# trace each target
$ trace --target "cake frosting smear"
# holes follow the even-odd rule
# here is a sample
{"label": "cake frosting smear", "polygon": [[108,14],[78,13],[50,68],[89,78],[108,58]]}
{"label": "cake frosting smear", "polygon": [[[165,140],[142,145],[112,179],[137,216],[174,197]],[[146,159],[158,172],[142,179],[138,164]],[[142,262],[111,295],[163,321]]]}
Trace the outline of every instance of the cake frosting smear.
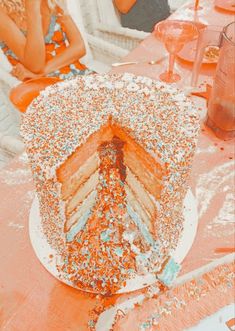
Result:
{"label": "cake frosting smear", "polygon": [[93,75],[81,77],[59,83],[44,90],[32,103],[24,116],[21,130],[26,146],[40,204],[41,226],[48,243],[55,251],[57,268],[61,279],[75,287],[88,291],[105,294],[117,293],[131,280],[137,277],[153,274],[168,286],[179,270],[179,266],[171,256],[179,241],[183,228],[183,201],[188,188],[187,184],[199,130],[199,119],[196,111],[191,102],[177,89],[144,77],[138,77],[127,73],[122,75]]}

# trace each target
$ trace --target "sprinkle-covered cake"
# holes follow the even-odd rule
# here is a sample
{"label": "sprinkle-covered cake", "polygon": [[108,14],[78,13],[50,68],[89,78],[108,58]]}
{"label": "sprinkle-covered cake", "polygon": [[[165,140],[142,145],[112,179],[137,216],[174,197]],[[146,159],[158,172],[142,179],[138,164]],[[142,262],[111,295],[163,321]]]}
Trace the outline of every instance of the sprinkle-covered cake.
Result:
{"label": "sprinkle-covered cake", "polygon": [[177,245],[183,228],[183,202],[187,189],[187,184],[199,128],[199,121],[196,111],[188,99],[176,89],[145,77],[138,77],[127,73],[123,75],[90,75],[59,83],[44,90],[32,103],[24,116],[21,130],[25,141],[40,204],[41,226],[48,243],[56,252],[57,257],[55,263],[61,279],[75,287],[94,292],[106,294],[115,293],[124,288],[129,281],[148,274],[154,274],[167,285],[175,276],[179,268],[170,255]]}

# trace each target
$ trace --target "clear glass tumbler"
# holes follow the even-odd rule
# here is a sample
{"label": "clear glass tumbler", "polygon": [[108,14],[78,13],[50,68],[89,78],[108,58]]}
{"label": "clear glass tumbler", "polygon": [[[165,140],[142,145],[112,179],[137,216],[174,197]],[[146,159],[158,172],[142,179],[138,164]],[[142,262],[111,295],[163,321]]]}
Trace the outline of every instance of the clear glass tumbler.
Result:
{"label": "clear glass tumbler", "polygon": [[206,124],[208,126],[212,129],[217,137],[224,140],[229,140],[235,138],[235,22],[232,22],[223,29],[220,39],[220,47],[219,60],[216,68],[216,72],[209,102]]}

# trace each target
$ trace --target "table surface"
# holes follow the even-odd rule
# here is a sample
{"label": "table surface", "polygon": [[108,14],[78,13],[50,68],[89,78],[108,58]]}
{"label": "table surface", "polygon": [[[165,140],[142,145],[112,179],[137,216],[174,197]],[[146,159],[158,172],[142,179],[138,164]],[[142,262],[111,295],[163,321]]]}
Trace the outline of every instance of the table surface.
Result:
{"label": "table surface", "polygon": [[[25,153],[0,171],[0,243],[1,247],[0,266],[0,330],[9,331],[41,331],[88,330],[87,324],[90,319],[90,311],[99,304],[100,297],[79,291],[62,284],[49,274],[41,265],[34,254],[29,240],[28,227],[29,212],[35,193],[31,174]],[[197,235],[193,245],[188,255],[183,262],[181,274],[192,271],[224,255],[216,252],[217,248],[229,248],[233,245],[234,237],[234,199],[233,195],[234,179],[234,149],[233,142],[225,142],[218,139],[207,129],[202,124],[202,128],[193,166],[190,185],[198,203],[199,221]],[[151,35],[127,56],[124,60],[151,60],[163,54],[165,48]],[[200,2],[204,9],[199,12],[197,19],[208,24],[218,24],[225,25],[234,19],[233,15],[216,11],[213,7],[213,1],[205,0]],[[162,65],[152,66],[145,64],[117,68],[112,72],[132,72],[136,74],[145,75],[156,79],[162,70]],[[182,73],[183,79],[178,86],[182,87],[186,86],[191,72],[192,67],[177,62],[177,69]],[[175,18],[193,19],[193,13],[185,5],[171,16]],[[199,107],[203,123],[206,108],[205,101],[195,97],[194,101]],[[212,72],[204,72],[200,78],[202,83],[211,80]],[[115,305],[120,296],[107,299]]]}

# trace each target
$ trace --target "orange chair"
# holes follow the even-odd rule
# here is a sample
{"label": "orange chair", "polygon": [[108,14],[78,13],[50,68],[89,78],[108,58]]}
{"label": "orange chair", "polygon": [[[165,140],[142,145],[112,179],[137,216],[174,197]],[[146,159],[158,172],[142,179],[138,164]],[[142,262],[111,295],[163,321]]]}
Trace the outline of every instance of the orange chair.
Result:
{"label": "orange chair", "polygon": [[230,319],[230,320],[226,322],[226,324],[229,329],[229,330],[234,331],[235,329],[235,318],[234,318]]}
{"label": "orange chair", "polygon": [[52,85],[62,80],[56,77],[42,77],[40,78],[32,79],[22,83],[11,89],[9,97],[11,101],[19,111],[23,113],[25,112],[27,108],[33,100],[35,98],[39,95],[40,91],[44,90],[47,86]]}

